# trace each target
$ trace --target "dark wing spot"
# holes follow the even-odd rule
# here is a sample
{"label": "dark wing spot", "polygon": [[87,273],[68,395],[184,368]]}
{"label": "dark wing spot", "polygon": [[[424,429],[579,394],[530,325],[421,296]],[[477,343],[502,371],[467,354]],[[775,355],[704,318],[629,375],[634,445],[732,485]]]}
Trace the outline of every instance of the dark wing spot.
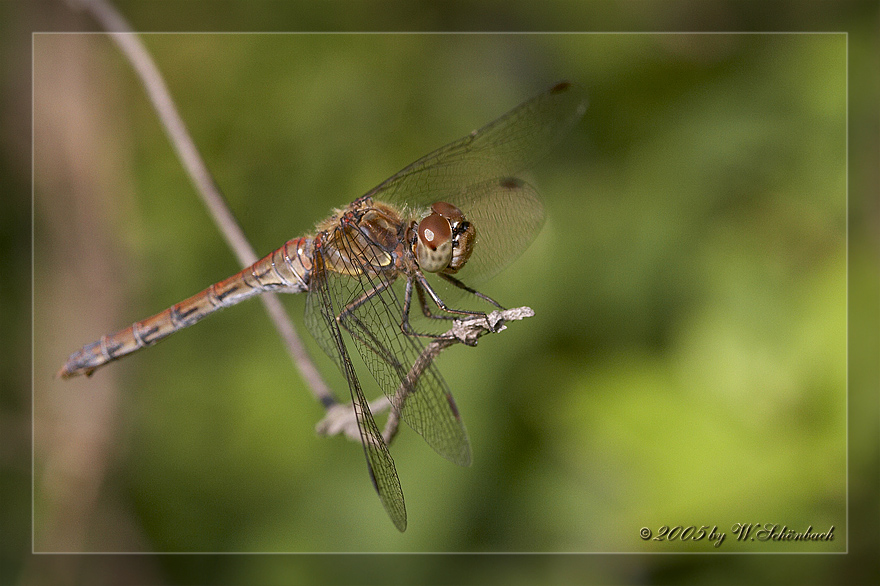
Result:
{"label": "dark wing spot", "polygon": [[499,182],[500,186],[506,189],[512,190],[517,189],[521,189],[523,185],[523,181],[517,178],[513,177],[502,178]]}
{"label": "dark wing spot", "polygon": [[558,94],[566,91],[570,89],[572,84],[567,81],[562,81],[557,84],[551,88],[550,93],[553,94]]}
{"label": "dark wing spot", "polygon": [[369,460],[367,463],[368,467],[368,471],[370,476],[370,479],[377,493],[381,496],[381,492],[378,485],[377,480],[375,476],[373,468]]}
{"label": "dark wing spot", "polygon": [[446,397],[448,404],[456,419],[460,421],[460,415],[456,404],[451,394],[446,393]]}

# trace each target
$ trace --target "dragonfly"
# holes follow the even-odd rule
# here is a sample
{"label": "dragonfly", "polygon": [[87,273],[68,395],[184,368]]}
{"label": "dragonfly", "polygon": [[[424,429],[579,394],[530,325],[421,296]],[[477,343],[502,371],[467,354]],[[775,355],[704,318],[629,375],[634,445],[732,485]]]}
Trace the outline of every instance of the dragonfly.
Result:
{"label": "dragonfly", "polygon": [[306,293],[305,324],[324,352],[334,361],[347,383],[370,478],[384,508],[398,530],[405,531],[407,519],[403,493],[393,459],[372,414],[350,355],[352,346],[390,402],[392,409],[440,455],[459,465],[470,466],[471,454],[467,433],[448,386],[433,362],[420,366],[418,377],[410,374],[430,339],[441,336],[423,325],[470,316],[486,316],[484,311],[456,308],[444,299],[453,292],[497,309],[502,305],[468,285],[490,278],[523,252],[539,231],[544,221],[543,205],[537,191],[520,175],[556,145],[582,117],[588,104],[584,90],[564,80],[479,129],[419,159],[316,225],[314,233],[290,240],[254,264],[151,317],[104,336],[71,354],[57,375],[62,378],[91,374],[102,366],[155,343],[217,311],[265,292]]}

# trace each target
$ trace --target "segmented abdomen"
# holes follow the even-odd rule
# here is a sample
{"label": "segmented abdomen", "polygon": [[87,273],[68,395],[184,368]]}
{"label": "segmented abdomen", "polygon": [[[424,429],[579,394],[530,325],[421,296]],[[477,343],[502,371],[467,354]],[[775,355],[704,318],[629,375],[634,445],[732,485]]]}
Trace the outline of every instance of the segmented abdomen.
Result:
{"label": "segmented abdomen", "polygon": [[313,239],[308,237],[290,240],[286,244],[242,271],[155,315],[114,333],[102,336],[100,340],[84,346],[69,357],[56,376],[67,378],[82,374],[88,375],[101,366],[144,347],[149,346],[219,310],[266,291],[298,293],[307,291],[312,265]]}

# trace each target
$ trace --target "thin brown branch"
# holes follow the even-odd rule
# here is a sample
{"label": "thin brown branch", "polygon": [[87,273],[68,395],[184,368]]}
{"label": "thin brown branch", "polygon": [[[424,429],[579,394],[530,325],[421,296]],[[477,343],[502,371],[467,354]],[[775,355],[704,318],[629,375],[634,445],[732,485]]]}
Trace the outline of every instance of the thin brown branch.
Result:
{"label": "thin brown branch", "polygon": [[[125,19],[110,3],[103,0],[67,0],[72,4],[85,8],[98,20],[129,60],[144,86],[151,101],[171,142],[203,202],[209,211],[221,233],[243,267],[249,266],[259,259],[231,212],[180,116],[160,72],[140,39]],[[260,297],[272,322],[282,338],[291,357],[316,399],[324,406],[334,405],[333,395],[309,357],[282,304],[275,294],[264,293]]]}

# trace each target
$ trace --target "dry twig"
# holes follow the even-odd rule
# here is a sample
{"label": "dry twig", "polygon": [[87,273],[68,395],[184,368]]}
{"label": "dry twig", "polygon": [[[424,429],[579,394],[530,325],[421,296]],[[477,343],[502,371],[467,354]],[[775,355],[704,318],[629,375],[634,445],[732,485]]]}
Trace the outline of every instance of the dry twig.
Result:
{"label": "dry twig", "polygon": [[[243,267],[249,266],[259,259],[230,210],[197,149],[178,112],[160,72],[138,36],[120,13],[105,0],[68,0],[71,4],[88,10],[102,25],[129,60],[144,86],[151,101],[172,144],[189,175],[199,195],[212,216],[221,233]],[[278,297],[271,293],[263,293],[260,298],[294,362],[316,399],[325,407],[334,404],[332,393],[308,355]]]}

